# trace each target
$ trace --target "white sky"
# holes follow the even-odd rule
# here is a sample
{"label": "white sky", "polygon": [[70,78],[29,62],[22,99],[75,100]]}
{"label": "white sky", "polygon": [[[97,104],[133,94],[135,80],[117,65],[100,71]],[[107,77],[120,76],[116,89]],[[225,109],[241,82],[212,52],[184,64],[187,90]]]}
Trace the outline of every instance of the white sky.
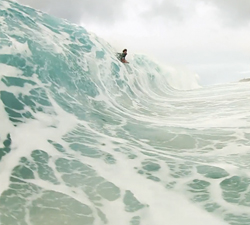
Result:
{"label": "white sky", "polygon": [[197,73],[200,77],[200,83],[204,85],[227,82],[233,82],[246,77],[250,77],[250,0],[141,0],[59,0],[18,0],[18,1],[57,16],[65,18],[73,22],[84,26],[88,31],[93,32],[107,41],[119,51],[125,48],[129,49],[127,59],[129,60],[129,54],[144,53],[162,64],[173,65],[181,65]]}

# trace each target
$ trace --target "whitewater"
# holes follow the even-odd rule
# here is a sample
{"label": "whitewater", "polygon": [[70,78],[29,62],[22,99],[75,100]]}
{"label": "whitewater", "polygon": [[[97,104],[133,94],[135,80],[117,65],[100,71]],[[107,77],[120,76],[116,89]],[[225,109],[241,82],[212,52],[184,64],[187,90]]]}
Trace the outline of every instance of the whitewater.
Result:
{"label": "whitewater", "polygon": [[117,51],[107,42],[79,26],[11,1],[1,0],[0,5],[0,191],[0,225],[7,225],[119,225],[250,225],[250,82],[240,82],[204,87],[199,86],[197,75],[182,68],[158,64],[145,55],[133,55],[128,65],[122,64],[115,56]]}

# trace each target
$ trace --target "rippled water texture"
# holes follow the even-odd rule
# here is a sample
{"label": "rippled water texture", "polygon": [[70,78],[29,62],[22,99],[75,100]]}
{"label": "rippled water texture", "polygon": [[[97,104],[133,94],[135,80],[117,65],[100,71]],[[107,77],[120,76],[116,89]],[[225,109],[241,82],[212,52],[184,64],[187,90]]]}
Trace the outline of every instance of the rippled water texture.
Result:
{"label": "rippled water texture", "polygon": [[250,225],[250,219],[250,100],[250,86],[248,82],[227,84],[203,88],[198,85],[196,75],[177,67],[161,66],[144,56],[134,55],[129,65],[122,64],[115,56],[116,51],[106,42],[92,34],[88,33],[85,29],[10,1],[1,0],[0,5],[0,173],[0,225],[100,225],[104,224],[117,225],[217,225]]}

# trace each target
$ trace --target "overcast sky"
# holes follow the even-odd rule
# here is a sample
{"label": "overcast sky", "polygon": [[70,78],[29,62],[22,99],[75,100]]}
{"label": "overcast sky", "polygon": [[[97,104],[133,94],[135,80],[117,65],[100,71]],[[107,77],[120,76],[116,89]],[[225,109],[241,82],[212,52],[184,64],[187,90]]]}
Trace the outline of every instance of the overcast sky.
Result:
{"label": "overcast sky", "polygon": [[162,64],[183,66],[197,73],[200,77],[200,83],[204,85],[227,82],[233,82],[245,77],[250,77],[250,0],[148,0],[57,0],[18,0],[19,2],[41,10],[59,17],[65,18],[72,22],[82,25],[89,31],[94,33],[103,38],[120,51],[124,48],[128,48],[128,61],[129,59],[129,54],[141,53],[146,54],[160,62]]}

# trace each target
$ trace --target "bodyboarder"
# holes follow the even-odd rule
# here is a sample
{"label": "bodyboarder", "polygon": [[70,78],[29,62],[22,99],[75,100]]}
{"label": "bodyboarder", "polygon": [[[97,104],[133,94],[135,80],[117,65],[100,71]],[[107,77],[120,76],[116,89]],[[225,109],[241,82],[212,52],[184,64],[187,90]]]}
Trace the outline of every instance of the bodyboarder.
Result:
{"label": "bodyboarder", "polygon": [[125,63],[129,63],[129,62],[125,60],[125,58],[127,54],[127,49],[124,49],[122,54],[121,55],[121,62]]}

